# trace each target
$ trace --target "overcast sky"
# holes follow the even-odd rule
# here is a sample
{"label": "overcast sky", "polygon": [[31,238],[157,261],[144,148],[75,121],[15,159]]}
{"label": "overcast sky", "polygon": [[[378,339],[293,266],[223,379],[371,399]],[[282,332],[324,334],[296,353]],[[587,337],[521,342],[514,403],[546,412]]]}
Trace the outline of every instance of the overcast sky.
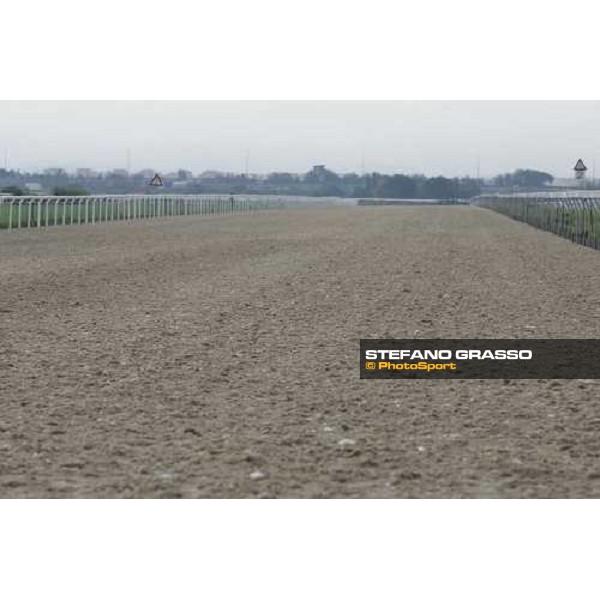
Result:
{"label": "overcast sky", "polygon": [[533,101],[529,102],[434,101],[362,102],[357,101],[217,102],[108,102],[4,101],[0,103],[0,166],[8,156],[8,167],[27,171],[50,167],[110,169],[127,167],[128,148],[132,171],[150,168],[163,172],[184,168],[197,172],[209,169],[244,172],[248,160],[248,171],[259,173],[278,171],[304,172],[317,163],[339,172],[377,171],[451,176],[476,175],[478,162],[482,177],[523,168],[547,170],[557,177],[570,177],[576,160],[581,157],[591,170],[596,159],[600,174],[600,102]]}

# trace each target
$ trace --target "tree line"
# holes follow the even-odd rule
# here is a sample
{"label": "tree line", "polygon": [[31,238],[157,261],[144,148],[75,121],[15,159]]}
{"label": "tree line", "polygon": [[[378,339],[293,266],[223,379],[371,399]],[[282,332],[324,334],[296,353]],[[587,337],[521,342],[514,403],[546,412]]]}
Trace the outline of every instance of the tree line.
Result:
{"label": "tree line", "polygon": [[[177,189],[178,193],[215,194],[265,194],[311,196],[331,196],[355,198],[426,199],[467,199],[487,191],[510,191],[543,188],[554,180],[551,174],[530,169],[518,169],[513,172],[499,175],[490,180],[467,177],[448,178],[443,176],[428,177],[424,175],[390,174],[372,173],[365,174],[349,173],[339,174],[322,167],[316,167],[304,174],[277,172],[261,177],[238,174],[216,174],[211,178],[165,179],[165,186],[159,190],[167,194]],[[149,193],[148,182],[138,177],[114,177],[98,178],[92,181],[77,178],[66,173],[52,178],[35,174],[3,173],[0,168],[0,192],[15,195],[27,195],[26,182],[38,182],[51,194],[72,196],[90,193]]]}

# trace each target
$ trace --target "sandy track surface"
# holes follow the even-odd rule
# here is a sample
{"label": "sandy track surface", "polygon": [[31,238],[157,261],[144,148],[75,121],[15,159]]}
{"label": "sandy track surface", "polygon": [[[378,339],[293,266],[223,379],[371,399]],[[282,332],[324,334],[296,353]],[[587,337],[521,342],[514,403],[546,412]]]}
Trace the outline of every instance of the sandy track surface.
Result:
{"label": "sandy track surface", "polygon": [[434,207],[313,208],[244,216],[178,218],[166,221],[0,234],[0,497],[600,497],[600,387],[597,381],[360,381],[358,370],[358,339],[366,337],[600,337],[600,254],[480,208]]}

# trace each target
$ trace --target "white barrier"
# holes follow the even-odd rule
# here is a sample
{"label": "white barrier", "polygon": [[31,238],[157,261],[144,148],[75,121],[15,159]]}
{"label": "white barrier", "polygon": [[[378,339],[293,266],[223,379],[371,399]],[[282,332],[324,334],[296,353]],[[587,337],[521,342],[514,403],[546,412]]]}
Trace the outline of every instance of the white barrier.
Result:
{"label": "white barrier", "polygon": [[247,213],[274,208],[282,208],[290,203],[278,197],[233,196],[181,195],[114,195],[112,196],[80,196],[76,197],[54,196],[10,196],[0,197],[0,228],[8,229],[37,228],[61,225],[90,225],[113,221],[165,218],[178,216]]}

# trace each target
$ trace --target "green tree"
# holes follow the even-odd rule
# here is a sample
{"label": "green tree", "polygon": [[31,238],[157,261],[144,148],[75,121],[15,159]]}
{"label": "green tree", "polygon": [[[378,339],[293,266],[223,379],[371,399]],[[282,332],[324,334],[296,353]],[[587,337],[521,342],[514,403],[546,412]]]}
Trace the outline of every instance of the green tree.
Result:
{"label": "green tree", "polygon": [[454,180],[456,189],[456,197],[461,199],[465,199],[473,197],[481,194],[481,181],[477,179],[474,179],[467,177],[463,178]]}
{"label": "green tree", "polygon": [[440,176],[432,178],[426,180],[424,187],[424,195],[429,198],[436,199],[448,199],[456,197],[456,191],[454,181]]}
{"label": "green tree", "polygon": [[377,181],[375,187],[375,194],[377,197],[388,198],[415,198],[416,194],[416,187],[415,182],[412,178],[405,175],[394,175],[392,176],[380,176]]}
{"label": "green tree", "polygon": [[278,184],[292,184],[296,181],[296,177],[293,174],[284,172],[273,172],[268,175],[267,180],[269,183]]}
{"label": "green tree", "polygon": [[330,170],[323,167],[316,167],[305,175],[305,181],[312,183],[320,183],[335,184],[339,181],[340,177],[334,172]]}
{"label": "green tree", "polygon": [[2,193],[6,193],[15,196],[22,196],[26,195],[26,191],[19,187],[14,185],[10,185],[5,187],[0,190]]}
{"label": "green tree", "polygon": [[550,173],[529,169],[518,169],[512,173],[507,173],[496,176],[493,180],[495,185],[503,187],[542,187],[552,183],[554,178]]}
{"label": "green tree", "polygon": [[52,192],[54,196],[85,196],[90,195],[88,191],[78,186],[55,186]]}

